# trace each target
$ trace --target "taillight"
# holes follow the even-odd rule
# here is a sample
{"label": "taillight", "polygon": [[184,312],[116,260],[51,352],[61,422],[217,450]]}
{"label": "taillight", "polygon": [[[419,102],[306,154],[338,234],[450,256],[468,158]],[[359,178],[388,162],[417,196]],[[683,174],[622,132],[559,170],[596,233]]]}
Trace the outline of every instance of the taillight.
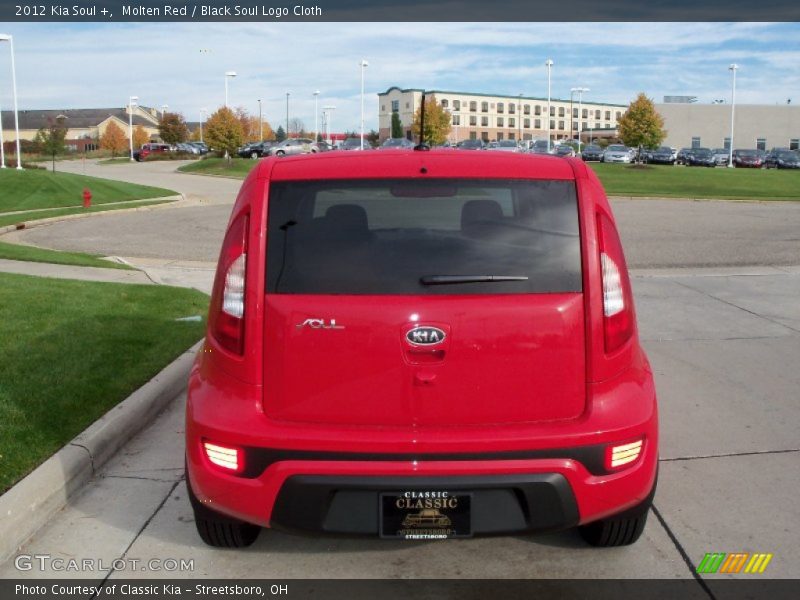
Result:
{"label": "taillight", "polygon": [[242,355],[244,350],[244,325],[245,307],[247,240],[249,219],[247,214],[238,217],[230,226],[224,240],[218,265],[210,307],[209,320],[209,331],[221,346],[232,353]]}
{"label": "taillight", "polygon": [[643,444],[643,440],[640,439],[633,442],[617,445],[607,447],[606,452],[605,468],[609,471],[615,470],[628,465],[631,465],[636,462],[641,454]]}
{"label": "taillight", "polygon": [[620,239],[615,226],[605,214],[599,214],[597,219],[603,299],[604,345],[607,353],[617,350],[632,337],[634,329],[634,317],[631,286]]}
{"label": "taillight", "polygon": [[207,459],[213,464],[223,469],[233,472],[238,473],[243,470],[243,453],[237,448],[204,441],[203,446]]}

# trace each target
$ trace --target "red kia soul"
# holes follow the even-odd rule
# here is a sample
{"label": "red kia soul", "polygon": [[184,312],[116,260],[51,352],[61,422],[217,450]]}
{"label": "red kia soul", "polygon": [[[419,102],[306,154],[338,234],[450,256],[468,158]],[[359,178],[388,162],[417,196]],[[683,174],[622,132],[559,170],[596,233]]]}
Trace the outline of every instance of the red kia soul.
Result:
{"label": "red kia soul", "polygon": [[206,341],[190,374],[186,434],[187,483],[199,535],[209,545],[233,547],[251,545],[262,527],[331,534],[361,534],[392,539],[435,539],[559,530],[577,526],[587,542],[600,547],[630,544],[641,536],[656,487],[658,448],[657,404],[651,368],[638,340],[629,275],[610,205],[596,176],[581,160],[507,153],[405,150],[376,153],[343,153],[264,159],[248,176],[235,203],[221,252],[211,301]]}

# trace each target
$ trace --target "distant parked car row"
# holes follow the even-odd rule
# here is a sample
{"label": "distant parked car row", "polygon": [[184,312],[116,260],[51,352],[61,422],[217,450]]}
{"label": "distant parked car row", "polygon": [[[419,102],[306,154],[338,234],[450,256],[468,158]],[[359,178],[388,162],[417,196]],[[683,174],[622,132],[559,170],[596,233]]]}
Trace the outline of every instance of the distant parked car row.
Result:
{"label": "distant parked car row", "polygon": [[209,152],[209,147],[203,142],[188,142],[186,143],[180,143],[173,145],[162,143],[151,143],[143,144],[139,150],[134,151],[133,156],[136,161],[141,161],[152,155],[173,152],[181,152],[189,154],[203,155]]}

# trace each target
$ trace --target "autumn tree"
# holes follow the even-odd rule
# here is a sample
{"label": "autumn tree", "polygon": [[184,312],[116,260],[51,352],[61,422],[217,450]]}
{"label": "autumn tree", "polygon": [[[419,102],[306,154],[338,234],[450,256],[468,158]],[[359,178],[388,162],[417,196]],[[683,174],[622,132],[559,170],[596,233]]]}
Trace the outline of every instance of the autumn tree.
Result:
{"label": "autumn tree", "polygon": [[104,132],[100,139],[100,148],[111,151],[112,157],[115,157],[117,153],[125,150],[128,146],[128,139],[121,128],[112,120],[106,127]]}
{"label": "autumn tree", "polygon": [[[424,106],[425,110],[423,142],[432,145],[438,145],[443,143],[447,138],[451,130],[451,114],[438,103],[435,98],[425,99]],[[421,111],[423,107],[422,103],[419,109],[415,113],[412,125],[412,131],[415,136],[420,136],[420,131]]]}
{"label": "autumn tree", "polygon": [[654,103],[641,92],[630,105],[625,113],[618,121],[618,127],[619,135],[625,145],[632,147],[642,147],[653,148],[659,146],[666,137],[667,133],[664,129],[664,121],[662,117],[656,110]]}
{"label": "autumn tree", "polygon": [[404,131],[400,117],[399,113],[397,111],[393,111],[391,119],[391,138],[400,138],[404,137]]}
{"label": "autumn tree", "polygon": [[204,130],[204,137],[206,142],[217,151],[226,154],[234,153],[243,142],[244,134],[241,121],[231,109],[227,107],[222,107],[209,117]]}
{"label": "autumn tree", "polygon": [[177,113],[165,112],[162,117],[159,124],[159,133],[161,138],[164,143],[173,144],[181,143],[187,140],[189,136],[189,131],[184,118],[181,114]]}
{"label": "autumn tree", "polygon": [[197,142],[201,141],[200,128],[198,127],[191,131],[189,138],[189,140],[193,142]]}
{"label": "autumn tree", "polygon": [[147,132],[142,125],[138,125],[134,128],[133,135],[133,146],[136,150],[150,141],[150,136]]}

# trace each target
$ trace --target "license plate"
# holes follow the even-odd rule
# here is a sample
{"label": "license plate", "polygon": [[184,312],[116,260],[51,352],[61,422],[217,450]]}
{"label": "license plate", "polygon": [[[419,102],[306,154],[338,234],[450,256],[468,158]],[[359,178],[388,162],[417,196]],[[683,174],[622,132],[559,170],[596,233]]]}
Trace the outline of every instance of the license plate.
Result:
{"label": "license plate", "polygon": [[472,536],[471,507],[472,494],[460,492],[456,493],[444,491],[410,491],[388,492],[380,494],[380,536],[385,538],[416,539],[445,539],[453,537],[468,537]]}

